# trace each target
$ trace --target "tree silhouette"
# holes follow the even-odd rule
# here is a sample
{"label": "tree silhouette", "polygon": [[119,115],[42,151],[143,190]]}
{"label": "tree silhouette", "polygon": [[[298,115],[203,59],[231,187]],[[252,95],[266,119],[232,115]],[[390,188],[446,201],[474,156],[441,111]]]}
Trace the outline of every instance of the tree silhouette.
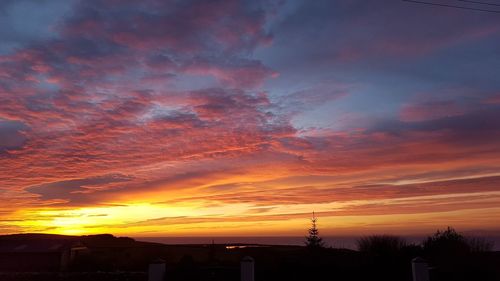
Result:
{"label": "tree silhouette", "polygon": [[465,255],[474,252],[486,252],[491,251],[493,247],[493,243],[482,238],[478,237],[466,237],[456,231],[453,228],[449,227],[443,231],[438,230],[434,235],[427,238],[423,243],[424,250],[431,254],[448,255]]}
{"label": "tree silhouette", "polygon": [[455,229],[449,227],[443,231],[438,230],[435,234],[427,238],[423,243],[423,247],[425,251],[434,255],[454,255],[461,254],[461,255],[469,253],[469,246],[467,245],[467,241],[465,237],[459,233],[455,231]]}
{"label": "tree silhouette", "polygon": [[319,237],[319,232],[317,226],[317,219],[314,212],[313,211],[313,215],[311,219],[312,226],[310,227],[308,231],[309,235],[306,238],[306,239],[305,243],[307,247],[312,248],[320,248],[324,247],[324,243],[321,237]]}

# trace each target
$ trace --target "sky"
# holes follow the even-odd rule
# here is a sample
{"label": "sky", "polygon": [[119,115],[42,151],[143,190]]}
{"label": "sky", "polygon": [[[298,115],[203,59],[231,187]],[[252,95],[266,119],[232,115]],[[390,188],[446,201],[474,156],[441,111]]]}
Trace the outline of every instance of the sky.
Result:
{"label": "sky", "polygon": [[[381,233],[404,235],[428,233],[450,226],[465,232],[500,234],[500,196],[500,13],[420,4],[396,0],[369,1],[359,0],[292,0],[288,1],[248,0],[181,1],[173,0],[2,0],[0,10],[0,234],[36,232],[79,235],[101,233],[135,236],[282,236],[305,235],[314,210],[321,235],[361,235]],[[431,2],[492,10],[498,7],[453,0]]]}

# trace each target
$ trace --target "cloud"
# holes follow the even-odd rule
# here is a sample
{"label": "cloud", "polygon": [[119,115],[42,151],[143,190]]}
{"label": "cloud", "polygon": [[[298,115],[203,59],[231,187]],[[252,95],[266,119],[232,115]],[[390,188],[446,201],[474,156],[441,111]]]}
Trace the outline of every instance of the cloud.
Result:
{"label": "cloud", "polygon": [[[416,13],[401,2],[387,8],[358,1],[346,3],[322,1],[290,4],[271,1],[172,1],[84,0],[72,3],[68,13],[55,10],[54,36],[31,36],[34,22],[46,28],[49,23],[27,20],[26,35],[30,40],[18,39],[16,48],[0,54],[0,157],[0,199],[6,202],[0,209],[0,220],[20,209],[66,209],[125,204],[138,199],[156,204],[188,205],[197,208],[239,207],[254,220],[297,218],[316,205],[339,203],[344,209],[322,210],[330,216],[388,214],[393,209],[405,214],[418,213],[418,204],[427,204],[426,210],[447,211],[493,205],[498,197],[484,198],[497,187],[498,178],[489,176],[499,169],[500,109],[495,95],[497,86],[486,72],[474,83],[476,73],[461,74],[460,66],[491,64],[484,69],[493,68],[494,60],[458,56],[459,60],[448,61],[455,54],[487,47],[484,43],[495,38],[497,20],[489,18],[467,22],[472,16],[452,11],[438,19],[429,11]],[[0,7],[3,12],[18,4],[10,1]],[[349,124],[333,127],[346,116]],[[387,24],[387,17],[401,24]],[[456,195],[461,199],[448,199],[445,195]],[[421,16],[429,16],[429,21],[422,23]],[[475,197],[468,202],[465,197],[469,193]],[[453,90],[435,92],[445,86]],[[190,217],[193,223],[204,220]],[[281,211],[288,206],[290,215]],[[458,179],[465,176],[476,179]]]}
{"label": "cloud", "polygon": [[[314,71],[314,67],[319,68],[324,65],[340,65],[349,68],[354,63],[370,67],[391,63],[395,60],[408,62],[441,52],[445,52],[455,47],[490,39],[499,33],[498,22],[495,17],[486,17],[483,21],[475,20],[478,15],[469,11],[462,11],[458,9],[436,9],[416,6],[411,3],[394,3],[388,6],[382,6],[375,2],[352,1],[345,3],[326,1],[317,1],[312,4],[307,1],[300,1],[292,4],[288,15],[278,22],[275,31],[275,44],[285,46],[295,46],[295,48],[284,48],[284,52],[276,52],[279,62],[285,64],[289,67],[301,65],[306,65],[308,70]],[[435,16],[438,10],[445,16]],[[428,21],[422,22],[420,17],[426,17]]]}
{"label": "cloud", "polygon": [[0,153],[5,152],[12,149],[21,149],[26,140],[26,136],[22,132],[27,130],[27,127],[22,123],[18,121],[4,120],[0,119]]}
{"label": "cloud", "polygon": [[18,1],[4,0],[0,5],[0,36],[3,40],[0,44],[0,54],[10,53],[17,49],[25,47],[35,42],[57,37],[58,35],[53,29],[64,17],[70,10],[74,1],[66,1],[60,0],[50,1],[44,0],[40,1],[24,0]]}
{"label": "cloud", "polygon": [[[233,189],[216,190],[222,193],[209,196],[184,197],[185,202],[200,200],[204,200],[221,204],[234,204],[243,202],[250,203],[260,206],[284,206],[298,204],[312,204],[345,203],[384,200],[419,200],[423,198],[428,198],[436,197],[435,202],[443,202],[438,196],[445,196],[452,197],[456,195],[482,196],[482,193],[497,192],[496,187],[500,181],[500,176],[477,178],[435,181],[412,184],[376,184],[368,185],[337,187],[333,184],[305,186],[301,185],[291,188],[273,188],[271,182],[252,183],[241,186],[236,185]],[[426,208],[422,204],[420,212],[432,211],[432,207]],[[164,203],[180,203],[173,200]],[[385,209],[389,209],[381,205]]]}
{"label": "cloud", "polygon": [[485,99],[483,102],[487,104],[500,104],[500,94],[495,94],[497,95],[493,95]]}
{"label": "cloud", "polygon": [[404,106],[401,110],[400,115],[400,119],[405,122],[425,121],[428,120],[439,119],[445,117],[450,117],[465,114],[466,109],[462,108],[456,103],[452,101],[434,101],[432,102],[428,102],[416,104],[409,104]]}
{"label": "cloud", "polygon": [[[21,178],[22,171],[45,170],[49,181],[55,178],[82,178],[82,172],[91,173],[96,169],[106,169],[110,164],[131,167],[147,163],[197,155],[202,151],[220,151],[237,146],[252,146],[270,139],[274,131],[291,131],[289,127],[274,124],[265,109],[267,97],[249,92],[249,88],[255,87],[271,76],[272,72],[259,61],[250,57],[251,51],[270,38],[264,26],[268,11],[260,3],[248,4],[235,1],[216,1],[210,5],[197,1],[189,3],[147,1],[141,4],[123,0],[119,6],[111,5],[109,1],[79,1],[75,5],[71,15],[61,21],[57,28],[61,37],[33,43],[11,54],[2,56],[0,60],[0,74],[3,78],[0,87],[0,95],[4,101],[0,107],[0,117],[24,123],[32,129],[25,137],[26,141],[24,149],[15,155],[15,159],[3,165],[4,170],[11,170],[16,166],[17,189],[31,181],[30,176]],[[166,91],[159,83],[191,75],[214,77],[219,83],[214,87],[201,90]],[[149,86],[139,83],[145,79],[157,81]],[[128,24],[131,18],[136,23],[134,27]],[[156,151],[163,151],[162,155],[153,156]],[[207,27],[206,22],[216,23]]]}
{"label": "cloud", "polygon": [[58,199],[67,200],[71,199],[75,200],[76,198],[85,197],[85,193],[91,193],[102,188],[110,185],[111,184],[127,182],[133,178],[124,175],[116,174],[109,174],[107,175],[99,176],[87,178],[67,180],[49,183],[28,187],[26,190],[31,193],[38,194],[42,200],[47,200]]}

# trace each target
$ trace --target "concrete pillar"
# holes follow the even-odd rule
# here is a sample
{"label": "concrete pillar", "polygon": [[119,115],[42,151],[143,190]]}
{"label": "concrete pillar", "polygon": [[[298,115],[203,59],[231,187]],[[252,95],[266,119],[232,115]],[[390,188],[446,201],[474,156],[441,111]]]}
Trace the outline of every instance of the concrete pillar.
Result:
{"label": "concrete pillar", "polygon": [[430,281],[429,274],[429,270],[427,262],[423,259],[419,257],[417,257],[412,260],[412,263],[413,281]]}
{"label": "concrete pillar", "polygon": [[165,280],[166,270],[166,265],[164,260],[158,259],[154,261],[149,265],[148,274],[148,281],[163,281]]}
{"label": "concrete pillar", "polygon": [[241,281],[254,281],[254,259],[248,256],[246,256],[241,260],[240,264],[241,274]]}

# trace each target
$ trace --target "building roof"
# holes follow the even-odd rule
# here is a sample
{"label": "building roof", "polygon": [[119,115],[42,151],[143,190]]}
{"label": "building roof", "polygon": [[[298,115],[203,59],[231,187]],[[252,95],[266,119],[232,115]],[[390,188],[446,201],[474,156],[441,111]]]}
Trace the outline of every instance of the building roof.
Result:
{"label": "building roof", "polygon": [[41,237],[38,237],[34,239],[0,239],[0,253],[50,253],[61,252],[67,249],[71,248],[74,243],[75,242],[68,239],[53,239]]}
{"label": "building roof", "polygon": [[26,241],[15,243],[6,243],[2,241],[0,244],[0,253],[39,253],[60,252],[70,247],[65,244],[58,241]]}

